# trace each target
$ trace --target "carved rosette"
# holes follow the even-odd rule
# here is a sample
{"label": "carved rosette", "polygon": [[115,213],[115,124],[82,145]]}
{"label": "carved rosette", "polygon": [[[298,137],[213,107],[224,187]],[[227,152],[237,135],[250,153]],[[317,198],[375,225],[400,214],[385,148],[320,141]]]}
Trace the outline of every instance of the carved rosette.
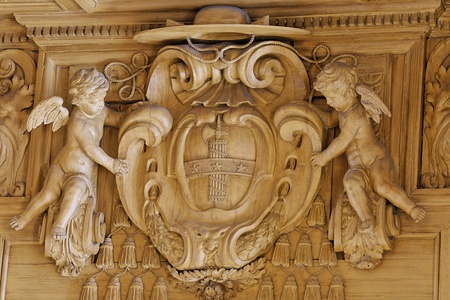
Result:
{"label": "carved rosette", "polygon": [[32,106],[34,91],[34,85],[36,68],[34,60],[25,52],[17,50],[5,50],[0,52],[0,196],[23,196],[25,189],[25,172],[23,162],[25,153],[29,140],[29,134],[26,130],[26,122],[29,112],[28,108]]}
{"label": "carved rosette", "polygon": [[[147,95],[150,105],[142,105],[129,115],[119,133],[119,157],[128,161],[129,174],[117,179],[121,200],[132,221],[149,235],[154,245],[173,267],[172,274],[181,281],[185,276],[178,272],[190,270],[216,270],[202,276],[208,278],[225,270],[249,270],[249,264],[268,250],[279,236],[290,231],[305,219],[319,187],[321,169],[311,167],[311,153],[321,150],[323,127],[318,115],[301,103],[309,93],[309,82],[306,71],[300,59],[290,46],[276,41],[268,41],[245,45],[224,44],[214,45],[205,50],[186,45],[164,47],[152,64]],[[208,279],[208,284],[217,285],[218,283]]]}
{"label": "carved rosette", "polygon": [[427,188],[446,188],[450,186],[450,114],[449,110],[450,74],[450,67],[448,47],[448,40],[445,40],[435,48],[431,56],[427,69],[426,80],[426,91],[424,125],[424,140],[422,170],[421,185]]}

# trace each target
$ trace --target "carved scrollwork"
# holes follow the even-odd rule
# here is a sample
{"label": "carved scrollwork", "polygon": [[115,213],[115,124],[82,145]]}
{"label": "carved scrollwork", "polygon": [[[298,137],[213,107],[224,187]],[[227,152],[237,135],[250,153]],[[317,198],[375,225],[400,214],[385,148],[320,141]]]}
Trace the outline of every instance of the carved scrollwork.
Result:
{"label": "carved scrollwork", "polygon": [[320,182],[321,170],[311,166],[311,154],[321,149],[323,130],[321,120],[309,107],[290,103],[294,100],[304,100],[308,94],[309,82],[306,71],[297,53],[288,45],[274,41],[244,45],[224,44],[210,46],[207,50],[191,45],[171,46],[163,48],[152,64],[147,95],[149,102],[159,105],[137,107],[124,122],[119,133],[119,157],[126,159],[130,172],[117,181],[122,202],[132,222],[148,234],[157,249],[177,271],[212,269],[238,270],[251,263],[271,247],[279,235],[290,231],[306,218]]}
{"label": "carved scrollwork", "polygon": [[32,58],[24,52],[17,50],[5,50],[0,53],[0,163],[0,196],[23,196],[25,189],[23,166],[25,151],[29,141],[29,135],[26,129],[26,122],[29,112],[28,108],[33,104],[35,68],[35,64]]}
{"label": "carved scrollwork", "polygon": [[[226,105],[230,107],[236,107],[245,103],[254,106],[266,105],[281,94],[288,83],[294,81],[297,87],[290,96],[291,100],[302,99],[309,93],[308,79],[303,65],[298,57],[317,63],[325,58],[311,60],[302,56],[293,48],[287,44],[276,41],[269,41],[251,44],[251,40],[246,46],[227,45],[220,47],[199,48],[190,43],[189,45],[169,46],[163,48],[154,62],[150,73],[168,69],[170,76],[169,84],[179,101],[185,105],[192,106],[200,104],[207,107]],[[157,79],[150,79],[147,97],[150,99],[155,98]],[[330,51],[324,46],[319,46],[327,51],[326,59]]]}

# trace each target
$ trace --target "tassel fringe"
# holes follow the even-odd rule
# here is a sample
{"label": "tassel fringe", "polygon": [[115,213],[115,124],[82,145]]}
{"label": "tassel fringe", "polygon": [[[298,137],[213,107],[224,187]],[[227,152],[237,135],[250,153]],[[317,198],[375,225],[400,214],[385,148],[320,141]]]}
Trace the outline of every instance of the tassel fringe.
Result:
{"label": "tassel fringe", "polygon": [[289,267],[290,265],[290,243],[288,238],[287,235],[282,235],[278,240],[275,245],[275,246],[272,257],[272,264],[275,266]]}
{"label": "tassel fringe", "polygon": [[120,280],[118,276],[114,276],[110,281],[106,289],[105,300],[120,300],[121,298],[121,293],[120,289],[121,287]]}
{"label": "tassel fringe", "polygon": [[114,267],[113,246],[112,239],[108,237],[100,247],[99,253],[97,258],[96,263],[97,268],[102,269],[113,269]]}
{"label": "tassel fringe", "polygon": [[319,195],[314,201],[308,216],[307,223],[310,227],[314,227],[318,226],[322,227],[327,223],[326,219],[325,204],[323,200]]}
{"label": "tassel fringe", "polygon": [[162,277],[158,277],[153,287],[151,295],[150,300],[168,300],[167,288],[167,284],[164,278]]}
{"label": "tassel fringe", "polygon": [[133,281],[128,291],[127,298],[127,300],[144,300],[144,288],[142,280],[140,277],[136,277]]}
{"label": "tassel fringe", "polygon": [[345,299],[344,294],[344,288],[343,281],[341,277],[337,275],[335,275],[332,280],[329,290],[327,300],[343,300]]}
{"label": "tassel fringe", "polygon": [[143,256],[142,261],[142,267],[146,269],[157,269],[161,267],[160,258],[158,251],[156,249],[150,241],[148,241],[145,247]]}
{"label": "tassel fringe", "polygon": [[320,300],[322,299],[321,294],[321,290],[319,281],[317,277],[315,276],[311,276],[308,281],[306,287],[304,296],[303,300]]}
{"label": "tassel fringe", "polygon": [[94,277],[90,277],[84,284],[82,290],[80,298],[80,300],[97,300],[98,298],[98,286]]}
{"label": "tassel fringe", "polygon": [[294,264],[299,267],[304,266],[308,266],[308,267],[312,266],[313,259],[312,254],[312,244],[310,238],[308,234],[305,233],[300,236],[300,239],[297,245],[296,253],[295,255]]}
{"label": "tassel fringe", "polygon": [[321,243],[320,247],[319,258],[319,265],[322,266],[335,266],[337,263],[337,257],[335,252],[334,251],[332,244],[328,239],[326,236],[324,236]]}
{"label": "tassel fringe", "polygon": [[121,256],[119,262],[119,267],[122,268],[137,268],[136,255],[136,248],[135,241],[133,237],[127,237],[123,243]]}
{"label": "tassel fringe", "polygon": [[283,287],[281,298],[281,300],[298,300],[298,288],[296,280],[294,276],[288,276],[286,280]]}
{"label": "tassel fringe", "polygon": [[257,300],[274,300],[274,287],[273,282],[270,276],[265,276],[262,280],[259,290],[257,298]]}
{"label": "tassel fringe", "polygon": [[127,227],[125,228],[131,227],[131,223],[128,217],[123,206],[119,204],[115,207],[114,211],[113,222],[112,221],[113,226],[117,228],[120,227]]}

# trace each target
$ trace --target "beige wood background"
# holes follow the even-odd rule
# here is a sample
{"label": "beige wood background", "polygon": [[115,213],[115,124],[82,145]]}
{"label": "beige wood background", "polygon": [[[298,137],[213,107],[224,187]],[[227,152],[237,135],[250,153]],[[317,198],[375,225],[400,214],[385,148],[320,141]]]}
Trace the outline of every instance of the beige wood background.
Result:
{"label": "beige wood background", "polygon": [[[333,1],[321,0],[261,1],[227,1],[227,3],[245,8],[253,19],[270,14],[270,23],[275,26],[301,27],[310,30],[313,34],[293,46],[307,57],[318,43],[329,46],[333,56],[351,52],[359,58],[358,71],[368,79],[375,74],[381,78],[381,84],[377,88],[392,112],[392,117],[384,119],[379,129],[380,137],[390,150],[395,164],[395,181],[403,187],[416,202],[427,209],[427,217],[417,225],[401,212],[402,233],[395,239],[394,250],[385,253],[382,263],[374,270],[362,271],[354,268],[341,259],[332,271],[344,278],[346,299],[450,299],[450,189],[422,189],[419,183],[422,154],[422,133],[426,67],[434,46],[450,36],[450,31],[446,1],[390,0],[368,1]],[[101,71],[108,62],[119,61],[129,64],[131,56],[138,51],[144,51],[153,59],[161,46],[138,44],[131,39],[137,28],[146,29],[163,26],[167,18],[183,22],[191,22],[196,11],[213,1],[189,1],[182,5],[175,1],[112,0],[0,1],[0,51],[7,49],[20,49],[31,54],[37,65],[35,103],[55,94],[65,96],[68,77],[74,69],[95,65]],[[19,233],[9,227],[10,218],[24,210],[29,198],[38,191],[42,183],[41,168],[51,160],[64,142],[64,128],[54,134],[46,127],[33,131],[27,158],[27,189],[24,197],[0,197],[0,299],[79,299],[84,282],[99,270],[93,265],[87,267],[80,276],[73,278],[62,277],[57,271],[53,260],[44,256],[42,216],[32,222]],[[105,212],[109,234],[113,231],[111,220],[114,208],[118,200],[114,177],[100,167],[98,173],[99,210]],[[328,212],[342,190],[342,176],[346,169],[345,159],[341,158],[327,166],[324,183],[320,193],[327,203]],[[280,299],[282,287],[288,273],[295,275],[301,296],[310,275],[306,270],[290,267],[285,270],[273,268],[269,261],[267,271],[274,279],[275,299]],[[117,130],[107,129],[102,144],[109,154],[114,156],[117,146]],[[166,271],[162,268],[142,276],[147,299],[157,276],[166,276]],[[169,283],[169,299],[195,299],[194,295],[182,292]],[[327,269],[318,273],[325,298],[332,275]],[[110,277],[103,273],[96,277],[101,300]],[[256,299],[258,285],[238,294],[237,299]],[[113,235],[117,260],[125,234],[120,231]],[[121,277],[123,299],[133,276],[129,272]],[[139,232],[136,236],[139,261],[146,238]],[[298,232],[292,232],[289,237],[293,246],[298,239]],[[315,234],[312,241],[316,245],[320,242],[320,234]],[[131,270],[136,275],[144,274],[144,269]],[[111,93],[106,100],[117,100],[117,96]],[[121,271],[116,267],[110,274],[116,274]],[[310,272],[320,271],[320,267],[313,267]],[[330,131],[328,135],[330,141],[335,133]],[[311,78],[316,74],[310,67]],[[291,246],[291,256],[296,250]]]}

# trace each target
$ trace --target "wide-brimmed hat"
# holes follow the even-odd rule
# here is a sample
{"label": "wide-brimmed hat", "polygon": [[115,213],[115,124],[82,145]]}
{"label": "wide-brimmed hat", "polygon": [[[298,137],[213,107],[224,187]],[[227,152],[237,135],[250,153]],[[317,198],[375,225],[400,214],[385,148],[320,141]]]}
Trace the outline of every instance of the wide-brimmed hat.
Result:
{"label": "wide-brimmed hat", "polygon": [[297,41],[305,38],[305,36],[310,35],[310,31],[297,28],[269,25],[269,20],[268,16],[259,19],[252,23],[248,14],[241,9],[237,7],[222,5],[204,7],[197,13],[192,25],[187,25],[170,20],[167,20],[166,27],[142,31],[133,37],[137,42],[151,44],[170,43],[174,44],[182,42],[186,42],[186,37],[201,42],[217,42],[246,40],[254,35],[258,38]]}

